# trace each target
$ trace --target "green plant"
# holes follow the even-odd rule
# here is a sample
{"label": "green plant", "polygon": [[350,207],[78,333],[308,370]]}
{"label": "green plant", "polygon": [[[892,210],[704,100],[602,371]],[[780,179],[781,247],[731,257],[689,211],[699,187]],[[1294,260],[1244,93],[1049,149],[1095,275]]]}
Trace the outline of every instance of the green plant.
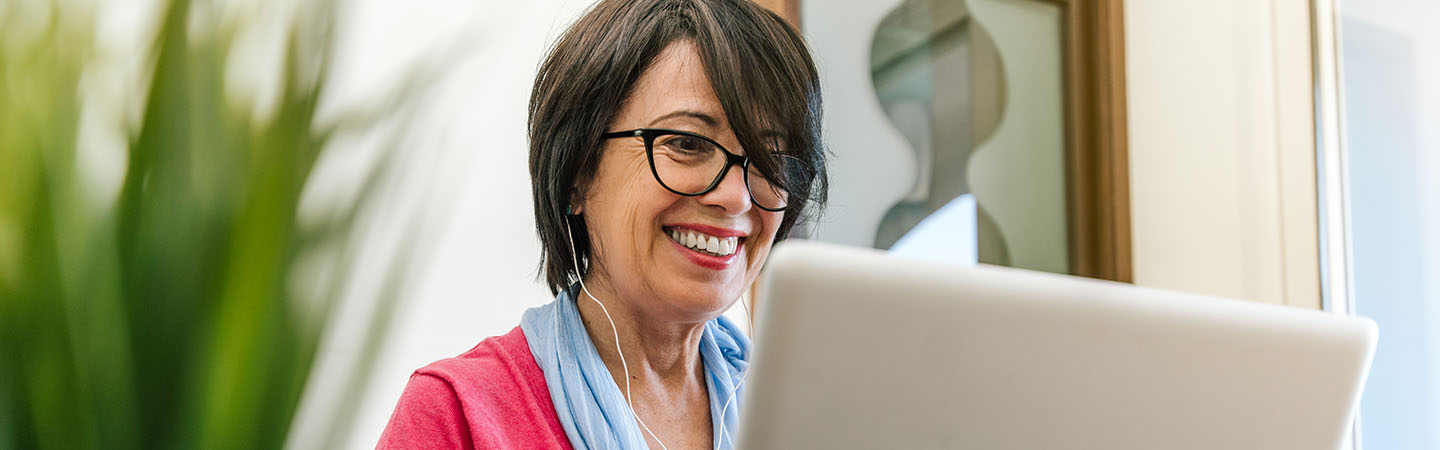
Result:
{"label": "green plant", "polygon": [[[294,289],[297,261],[308,256],[333,257],[348,244],[358,216],[373,203],[373,191],[390,170],[383,157],[354,200],[315,224],[297,220],[301,195],[318,160],[338,131],[362,128],[384,117],[320,124],[316,114],[329,72],[331,5],[296,16],[280,69],[280,87],[272,114],[256,115],[255,100],[227,94],[226,73],[236,25],[196,31],[196,12],[189,0],[175,0],[163,9],[149,67],[153,70],[139,125],[133,128],[118,198],[96,199],[78,168],[83,76],[93,52],[90,15],[66,2],[0,2],[0,199],[0,448],[45,449],[100,448],[281,448],[310,371],[327,315],[339,294],[343,276],[326,281],[316,290]],[[22,10],[39,3],[41,13]]]}

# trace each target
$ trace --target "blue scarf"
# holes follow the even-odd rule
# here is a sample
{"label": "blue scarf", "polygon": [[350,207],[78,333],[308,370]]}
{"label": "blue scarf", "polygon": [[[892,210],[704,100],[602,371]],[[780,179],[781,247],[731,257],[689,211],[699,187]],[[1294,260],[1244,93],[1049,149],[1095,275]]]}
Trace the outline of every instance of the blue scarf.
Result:
{"label": "blue scarf", "polygon": [[[621,389],[610,374],[589,337],[582,322],[574,296],[565,291],[549,304],[527,310],[523,316],[521,326],[531,351],[543,373],[560,422],[572,446],[577,449],[612,450],[646,449],[644,433],[636,421]],[[705,323],[699,346],[707,383],[716,449],[727,450],[735,446],[735,433],[744,385],[735,391],[735,399],[725,408],[728,397],[748,365],[749,339],[729,319],[722,316]]]}

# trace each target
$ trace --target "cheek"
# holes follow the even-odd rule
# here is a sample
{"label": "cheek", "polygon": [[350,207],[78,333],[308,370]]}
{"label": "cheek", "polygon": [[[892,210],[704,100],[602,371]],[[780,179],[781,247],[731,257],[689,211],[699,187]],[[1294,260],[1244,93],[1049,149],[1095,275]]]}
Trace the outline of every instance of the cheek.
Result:
{"label": "cheek", "polygon": [[623,230],[615,230],[630,237],[634,245],[641,247],[647,246],[654,234],[658,233],[657,218],[665,206],[664,199],[654,193],[649,191],[647,186],[637,183],[626,185],[625,190],[619,195],[616,222],[622,224]]}
{"label": "cheek", "polygon": [[674,201],[673,195],[666,192],[654,181],[641,152],[642,158],[619,158],[605,161],[608,165],[602,165],[603,178],[597,182],[594,191],[597,202],[597,208],[603,208],[606,221],[615,225],[608,227],[611,234],[638,236],[649,234],[651,230],[650,222],[661,211]]}
{"label": "cheek", "polygon": [[784,218],[784,212],[770,212],[761,210],[757,213],[760,215],[759,222],[765,234],[768,238],[768,242],[773,242],[780,226]]}
{"label": "cheek", "polygon": [[772,250],[778,229],[783,218],[783,212],[772,212],[760,211],[756,221],[761,224],[762,233],[757,233],[755,237],[760,239],[753,239],[758,245],[752,246],[752,257],[751,266],[747,272],[756,273],[765,260],[770,250]]}
{"label": "cheek", "polygon": [[599,174],[591,185],[588,200],[588,224],[597,257],[615,264],[627,266],[635,262],[637,251],[648,242],[644,238],[650,227],[645,217],[653,217],[649,212],[651,202],[646,199],[649,195],[639,175],[649,175],[645,173],[636,174],[631,160],[603,160]]}
{"label": "cheek", "polygon": [[612,231],[612,235],[624,241],[625,258],[632,264],[644,264],[658,251],[657,246],[669,246],[668,238],[665,238],[660,227],[660,219],[668,209],[674,206],[680,197],[665,191],[654,182],[648,172],[638,174],[620,187],[614,198],[612,220],[617,226]]}

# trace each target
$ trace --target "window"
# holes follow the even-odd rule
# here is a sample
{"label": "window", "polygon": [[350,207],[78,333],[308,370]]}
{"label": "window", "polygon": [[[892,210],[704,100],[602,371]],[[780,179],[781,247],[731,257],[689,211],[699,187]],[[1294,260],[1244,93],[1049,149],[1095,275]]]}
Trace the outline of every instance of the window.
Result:
{"label": "window", "polygon": [[1367,449],[1407,449],[1440,450],[1440,339],[1440,128],[1440,30],[1433,25],[1440,20],[1440,3],[1420,0],[1339,0],[1340,40],[1344,131],[1344,167],[1348,176],[1344,195],[1348,197],[1349,267],[1353,309],[1357,314],[1374,318],[1380,328],[1380,338],[1359,413],[1359,447]]}

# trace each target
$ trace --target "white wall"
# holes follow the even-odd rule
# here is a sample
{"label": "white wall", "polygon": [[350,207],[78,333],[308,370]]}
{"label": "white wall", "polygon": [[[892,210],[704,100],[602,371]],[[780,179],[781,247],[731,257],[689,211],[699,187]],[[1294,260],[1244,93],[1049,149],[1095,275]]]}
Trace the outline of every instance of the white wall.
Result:
{"label": "white wall", "polygon": [[1304,0],[1151,0],[1125,2],[1134,277],[1137,284],[1313,308],[1320,305],[1309,19],[1309,3]]}

